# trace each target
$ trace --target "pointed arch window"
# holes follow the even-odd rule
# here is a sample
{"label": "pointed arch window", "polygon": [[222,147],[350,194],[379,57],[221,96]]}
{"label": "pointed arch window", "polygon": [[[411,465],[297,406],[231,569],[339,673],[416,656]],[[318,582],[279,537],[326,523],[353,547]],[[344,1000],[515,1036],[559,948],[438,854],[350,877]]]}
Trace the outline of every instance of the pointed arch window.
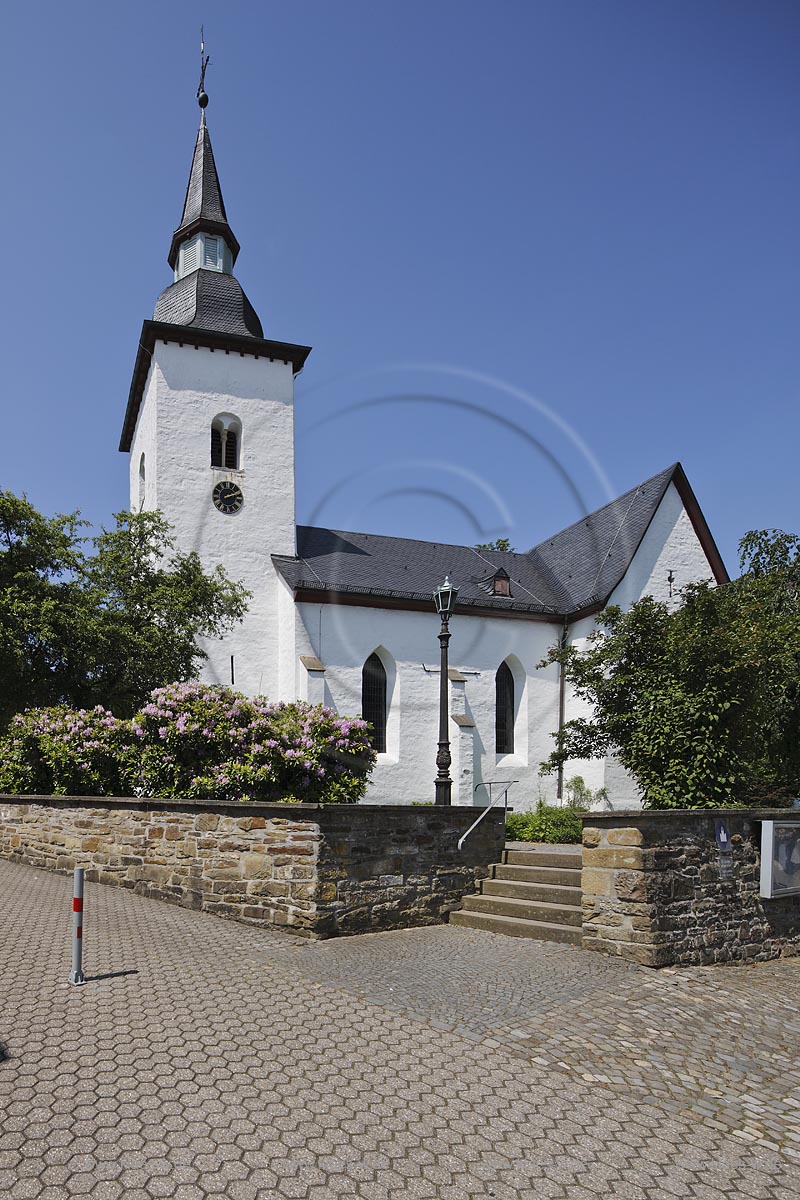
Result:
{"label": "pointed arch window", "polygon": [[507,663],[503,661],[496,674],[496,754],[514,753],[514,722],[515,710],[514,681],[512,673]]}
{"label": "pointed arch window", "polygon": [[379,753],[386,753],[387,697],[387,678],[384,666],[378,655],[373,652],[365,662],[362,671],[362,714],[364,719],[369,722],[372,728],[370,738],[373,748]]}

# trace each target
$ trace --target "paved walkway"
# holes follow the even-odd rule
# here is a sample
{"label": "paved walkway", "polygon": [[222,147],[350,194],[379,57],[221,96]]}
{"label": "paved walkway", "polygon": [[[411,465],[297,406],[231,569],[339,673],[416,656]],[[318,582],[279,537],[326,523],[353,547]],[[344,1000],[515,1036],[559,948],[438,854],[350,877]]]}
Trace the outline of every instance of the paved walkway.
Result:
{"label": "paved walkway", "polygon": [[81,1194],[129,1200],[298,1198],[564,1200],[748,1197],[757,1200],[800,1199],[800,1076],[798,1058],[800,959],[753,967],[653,973],[572,948],[443,927],[310,944],[149,901],[109,887],[86,886],[86,987],[69,988],[70,879],[0,862],[0,1044],[0,1196],[49,1200]]}

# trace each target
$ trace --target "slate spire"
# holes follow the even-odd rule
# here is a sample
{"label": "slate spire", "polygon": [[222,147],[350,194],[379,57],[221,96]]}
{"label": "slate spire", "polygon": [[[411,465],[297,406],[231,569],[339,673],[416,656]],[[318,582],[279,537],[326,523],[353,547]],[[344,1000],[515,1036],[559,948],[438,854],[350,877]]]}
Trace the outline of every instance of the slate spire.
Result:
{"label": "slate spire", "polygon": [[263,330],[258,316],[231,270],[240,248],[228,222],[205,116],[208,99],[204,86],[205,68],[209,62],[201,55],[201,79],[197,94],[201,115],[180,225],[173,234],[168,259],[174,273],[174,282],[159,295],[154,312],[154,321],[195,328],[240,337],[263,339]]}
{"label": "slate spire", "polygon": [[175,268],[180,244],[200,231],[221,235],[230,249],[233,263],[235,262],[240,246],[228,223],[226,212],[206,121],[205,108],[209,100],[204,90],[198,92],[198,101],[201,107],[201,116],[180,224],[173,234],[168,259],[170,267]]}

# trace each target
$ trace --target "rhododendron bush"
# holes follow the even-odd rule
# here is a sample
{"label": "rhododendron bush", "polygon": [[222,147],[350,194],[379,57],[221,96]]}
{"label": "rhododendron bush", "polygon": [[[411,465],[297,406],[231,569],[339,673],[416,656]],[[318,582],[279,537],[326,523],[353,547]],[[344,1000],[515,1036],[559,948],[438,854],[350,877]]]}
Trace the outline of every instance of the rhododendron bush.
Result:
{"label": "rhododendron bush", "polygon": [[0,741],[0,791],[10,793],[77,795],[120,794],[128,789],[125,780],[130,740],[129,723],[119,720],[101,706],[88,710],[74,710],[62,706],[29,710],[12,718],[7,733]]}
{"label": "rhododendron bush", "polygon": [[31,710],[15,718],[0,746],[0,791],[20,793],[85,794],[123,794],[221,800],[279,800],[293,802],[356,803],[364,794],[375,758],[365,720],[342,718],[329,709],[300,702],[271,703],[264,697],[248,698],[227,688],[191,682],[155,689],[148,704],[129,721],[118,720],[104,709],[77,712],[65,709]]}
{"label": "rhododendron bush", "polygon": [[339,717],[330,709],[301,702],[270,703],[265,697],[247,698],[227,688],[191,682],[154,690],[150,701],[130,723],[136,747],[132,768],[138,791],[148,795],[226,799],[279,798],[283,800],[340,803],[355,802],[363,796],[375,756],[369,741],[366,721]]}

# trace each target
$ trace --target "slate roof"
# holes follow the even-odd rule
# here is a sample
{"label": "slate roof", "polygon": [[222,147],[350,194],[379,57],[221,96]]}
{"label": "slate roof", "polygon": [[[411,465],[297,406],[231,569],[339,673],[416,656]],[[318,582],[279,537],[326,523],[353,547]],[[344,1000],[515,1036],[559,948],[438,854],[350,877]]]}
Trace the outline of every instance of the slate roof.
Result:
{"label": "slate roof", "polygon": [[[294,589],[327,590],[355,595],[362,594],[398,599],[430,601],[433,590],[447,573],[459,589],[459,607],[474,606],[544,613],[557,611],[557,596],[530,556],[522,554],[476,551],[470,547],[362,533],[345,532],[307,526],[297,526],[298,558],[273,556],[277,569]],[[501,565],[510,575],[512,596],[508,598],[492,596],[491,579]]]}
{"label": "slate roof", "polygon": [[248,337],[263,338],[262,326],[256,312],[234,276],[201,268],[178,280],[165,289],[156,303],[153,319],[156,321]]}
{"label": "slate roof", "polygon": [[622,579],[678,466],[674,464],[636,487],[539,544],[531,551],[557,575],[566,601],[575,610],[606,600]]}
{"label": "slate roof", "polygon": [[[720,583],[728,576],[680,464],[675,464],[524,553],[477,551],[470,547],[306,526],[297,526],[298,557],[272,556],[276,569],[295,592],[333,594],[366,601],[431,602],[432,593],[447,573],[459,589],[458,607],[526,614],[553,620],[601,608],[622,579],[671,481],[677,484]],[[504,568],[510,578],[510,598],[492,595],[492,579],[497,568]]]}
{"label": "slate roof", "polygon": [[198,229],[203,228],[222,235],[230,247],[234,263],[240,248],[228,222],[209,134],[203,115],[197,136],[181,220],[173,235],[168,259],[170,266],[174,268],[179,244],[186,236]]}

